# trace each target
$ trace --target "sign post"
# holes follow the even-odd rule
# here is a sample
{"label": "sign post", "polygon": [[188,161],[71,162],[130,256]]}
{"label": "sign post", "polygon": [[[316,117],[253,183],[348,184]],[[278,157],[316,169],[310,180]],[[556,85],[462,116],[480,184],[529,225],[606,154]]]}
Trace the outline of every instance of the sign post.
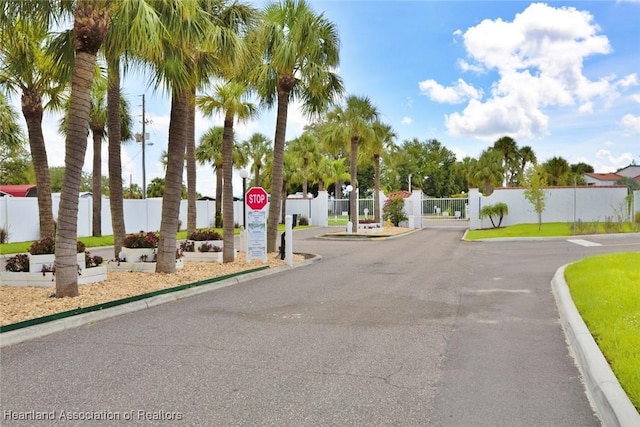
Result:
{"label": "sign post", "polygon": [[247,224],[246,235],[247,233],[246,258],[247,262],[256,259],[262,260],[265,264],[267,261],[267,240],[266,236],[267,220],[267,213],[265,209],[268,202],[268,193],[261,187],[251,187],[245,195],[245,204],[248,209],[247,214]]}

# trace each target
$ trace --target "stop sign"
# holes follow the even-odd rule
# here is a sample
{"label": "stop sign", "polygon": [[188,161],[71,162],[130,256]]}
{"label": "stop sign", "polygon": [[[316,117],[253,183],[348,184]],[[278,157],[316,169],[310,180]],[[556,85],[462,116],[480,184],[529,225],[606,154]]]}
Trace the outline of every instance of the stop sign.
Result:
{"label": "stop sign", "polygon": [[268,199],[268,195],[264,188],[260,187],[252,187],[247,191],[246,196],[246,204],[250,209],[255,210],[261,210],[267,205]]}

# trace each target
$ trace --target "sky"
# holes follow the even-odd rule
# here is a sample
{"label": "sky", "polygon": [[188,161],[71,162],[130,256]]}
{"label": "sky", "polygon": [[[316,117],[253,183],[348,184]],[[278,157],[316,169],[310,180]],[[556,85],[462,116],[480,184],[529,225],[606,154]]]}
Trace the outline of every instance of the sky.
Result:
{"label": "sky", "polygon": [[[512,136],[519,146],[531,145],[540,163],[558,155],[571,163],[584,162],[592,165],[596,172],[613,172],[634,162],[640,163],[640,0],[544,2],[512,1],[311,1],[311,7],[337,25],[341,43],[339,73],[344,83],[346,95],[368,96],[378,109],[383,121],[391,125],[398,136],[397,143],[416,138],[421,141],[436,139],[456,154],[459,161],[466,156],[477,157],[502,136]],[[141,95],[145,94],[148,141],[145,152],[146,183],[165,174],[159,159],[167,145],[170,105],[168,94],[154,93],[142,75],[131,75],[124,78],[124,92],[135,116],[136,132],[141,132]],[[273,139],[276,117],[275,110],[265,110],[254,120],[236,125],[236,139],[242,141],[258,131]],[[142,185],[142,162],[141,145],[131,141],[123,150],[123,180]],[[64,162],[64,140],[57,132],[57,118],[46,115],[44,123],[50,166],[62,166]],[[295,104],[289,108],[287,141],[301,134],[306,120]],[[211,167],[198,167],[197,191],[204,195],[214,195],[215,181]],[[197,113],[196,140],[212,126],[222,126],[222,117],[203,117]],[[92,150],[89,143],[84,169],[90,173]],[[240,177],[236,173],[233,193],[241,194]],[[103,145],[103,172],[106,176],[107,148]],[[253,1],[260,8],[265,2]]]}

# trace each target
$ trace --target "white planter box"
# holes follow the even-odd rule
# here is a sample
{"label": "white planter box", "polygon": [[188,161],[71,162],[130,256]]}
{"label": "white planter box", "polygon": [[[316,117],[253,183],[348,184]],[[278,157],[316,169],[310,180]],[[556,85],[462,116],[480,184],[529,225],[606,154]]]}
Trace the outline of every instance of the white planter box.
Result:
{"label": "white planter box", "polygon": [[[25,287],[29,286],[42,287],[48,287],[55,286],[55,275],[51,272],[44,273],[38,272],[12,272],[4,271],[0,273],[0,281],[4,285]],[[81,270],[81,275],[78,276],[78,282],[80,285],[107,280],[107,269],[106,264],[102,266]]]}
{"label": "white planter box", "polygon": [[198,250],[201,245],[206,243],[215,246],[222,248],[223,246],[223,240],[217,240],[197,241],[189,240],[189,242],[193,242],[194,246],[195,252],[199,252]]}
{"label": "white planter box", "polygon": [[[111,260],[113,261],[108,261],[107,265],[108,271],[140,272],[151,273],[155,273],[156,267],[156,262],[130,262],[122,261],[120,262]],[[182,259],[176,259],[176,270],[183,268],[184,264]]]}
{"label": "white planter box", "polygon": [[[217,262],[222,263],[223,259],[223,252],[183,252],[183,257],[184,261],[193,262]],[[236,250],[234,254],[234,260],[237,257],[238,251]]]}
{"label": "white planter box", "polygon": [[146,260],[152,261],[154,258],[155,248],[128,248],[124,247],[121,249],[121,253],[126,261],[127,262],[136,263],[141,262],[141,257],[147,256]]}
{"label": "white planter box", "polygon": [[[28,254],[29,260],[29,271],[32,273],[41,273],[43,266],[45,266],[48,268],[53,268],[55,263],[55,254],[50,254],[34,255]],[[86,267],[85,253],[83,252],[77,254],[77,262],[81,269],[87,268]]]}

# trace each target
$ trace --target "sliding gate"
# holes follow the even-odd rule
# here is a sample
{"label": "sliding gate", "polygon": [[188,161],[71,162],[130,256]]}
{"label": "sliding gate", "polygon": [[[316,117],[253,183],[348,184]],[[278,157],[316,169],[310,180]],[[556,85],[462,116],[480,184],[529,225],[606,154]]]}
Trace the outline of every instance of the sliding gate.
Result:
{"label": "sliding gate", "polygon": [[469,227],[468,206],[468,198],[422,198],[422,228],[461,228],[465,229]]}

